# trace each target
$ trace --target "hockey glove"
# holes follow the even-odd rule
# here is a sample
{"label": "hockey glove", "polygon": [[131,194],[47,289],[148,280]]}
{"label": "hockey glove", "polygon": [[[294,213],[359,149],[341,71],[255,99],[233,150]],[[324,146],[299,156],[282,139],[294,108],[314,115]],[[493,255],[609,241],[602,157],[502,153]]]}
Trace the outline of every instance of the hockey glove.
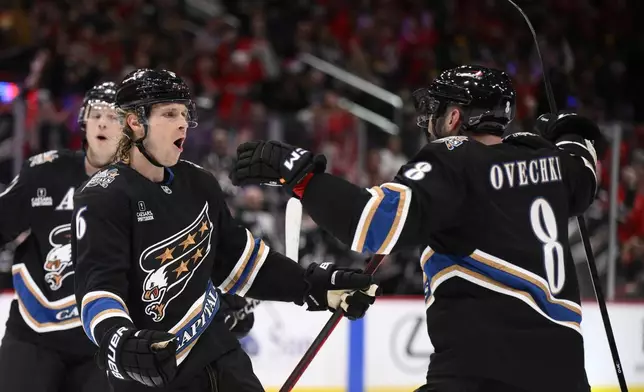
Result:
{"label": "hockey glove", "polygon": [[355,269],[339,268],[329,262],[320,264],[312,263],[306,270],[305,279],[309,285],[309,289],[305,297],[305,301],[308,306],[307,310],[312,311],[330,310],[334,311],[340,306],[344,312],[345,316],[352,320],[362,318],[371,304],[375,302],[375,297],[381,295],[381,290],[374,280],[373,276]]}
{"label": "hockey glove", "polygon": [[580,136],[584,139],[589,140],[595,144],[603,138],[598,126],[592,120],[574,113],[561,112],[557,115],[549,114],[542,114],[537,120],[535,126],[535,131],[548,141],[555,143],[565,135],[572,134]]}
{"label": "hockey glove", "polygon": [[219,312],[223,312],[224,322],[232,333],[239,339],[245,337],[250,331],[254,324],[254,308],[261,302],[253,299],[247,299],[236,295],[228,294],[224,294],[221,296],[222,300],[222,307]]}
{"label": "hockey glove", "polygon": [[322,155],[314,155],[309,151],[277,141],[256,141],[241,144],[237,149],[237,159],[230,176],[234,186],[253,184],[262,184],[282,186],[289,191],[309,173],[325,172],[326,166],[326,158]]}
{"label": "hockey glove", "polygon": [[100,345],[96,358],[99,368],[103,370],[107,369],[110,375],[121,380],[133,380],[149,387],[163,387],[168,385],[174,378],[177,372],[176,355],[177,344],[174,335],[163,331],[145,330],[136,330],[122,326],[118,326],[106,333]]}

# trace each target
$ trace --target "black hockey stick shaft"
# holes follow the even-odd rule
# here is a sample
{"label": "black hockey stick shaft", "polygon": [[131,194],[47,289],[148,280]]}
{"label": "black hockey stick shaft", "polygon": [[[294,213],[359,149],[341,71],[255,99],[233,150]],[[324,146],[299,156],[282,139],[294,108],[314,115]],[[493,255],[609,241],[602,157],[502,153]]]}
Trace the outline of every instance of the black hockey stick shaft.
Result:
{"label": "black hockey stick shaft", "polygon": [[[584,217],[581,215],[577,217],[577,222],[579,227],[581,240],[583,244],[589,269],[591,274],[591,279],[599,306],[613,361],[621,392],[628,392],[623,370],[619,356],[616,343],[607,308],[595,262]],[[523,17],[527,24],[532,34],[535,43],[535,47],[541,64],[546,94],[551,111],[553,115],[557,115],[557,109],[553,91],[541,52],[537,36],[535,31],[528,17],[520,7],[513,0],[506,0],[516,8]]]}
{"label": "black hockey stick shaft", "polygon": [[585,221],[584,216],[578,216],[577,219],[581,237],[587,257],[590,272],[597,300],[599,306],[611,353],[612,354],[614,367],[616,372],[621,392],[628,392],[627,386],[615,339],[608,312],[604,295],[600,284],[600,280],[596,266],[592,249],[590,244],[588,232]]}
{"label": "black hockey stick shaft", "polygon": [[[329,319],[303,356],[278,392],[290,392],[294,387],[326,341],[343,317],[343,312],[341,308],[338,308]],[[374,255],[366,267],[364,272],[373,275],[381,263],[385,255]]]}

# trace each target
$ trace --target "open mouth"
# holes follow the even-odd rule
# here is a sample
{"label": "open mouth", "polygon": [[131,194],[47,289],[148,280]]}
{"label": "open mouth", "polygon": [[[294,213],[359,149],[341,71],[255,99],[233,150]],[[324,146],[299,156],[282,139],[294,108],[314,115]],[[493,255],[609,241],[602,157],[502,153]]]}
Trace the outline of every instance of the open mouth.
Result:
{"label": "open mouth", "polygon": [[182,150],[182,147],[185,139],[184,138],[180,138],[176,140],[175,140],[173,144],[179,149]]}
{"label": "open mouth", "polygon": [[159,298],[160,291],[158,287],[154,287],[154,288],[150,290],[146,290],[144,294],[144,299],[147,300],[155,300]]}
{"label": "open mouth", "polygon": [[97,139],[101,141],[106,141],[107,139],[107,137],[102,135],[98,135],[100,136],[97,136]]}

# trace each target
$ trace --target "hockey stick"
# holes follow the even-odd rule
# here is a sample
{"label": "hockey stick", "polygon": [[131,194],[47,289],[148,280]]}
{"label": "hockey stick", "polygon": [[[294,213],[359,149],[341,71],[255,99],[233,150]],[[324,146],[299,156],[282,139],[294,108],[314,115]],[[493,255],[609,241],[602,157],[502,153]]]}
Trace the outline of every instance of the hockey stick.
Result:
{"label": "hockey stick", "polygon": [[285,255],[289,258],[297,262],[299,259],[299,247],[301,226],[302,214],[302,206],[300,200],[292,196],[287,203],[285,215]]}
{"label": "hockey stick", "polygon": [[[301,222],[302,210],[301,202],[296,198],[290,198],[287,204],[285,215],[285,255],[296,262],[298,262],[299,256],[299,246]],[[234,312],[225,318],[233,317],[235,321],[229,328],[234,328],[238,321],[244,320],[247,316],[254,312],[257,307],[263,302],[256,299],[248,298],[248,302],[245,307]]]}
{"label": "hockey stick", "polygon": [[[290,392],[294,387],[301,376],[305,371],[335,328],[339,323],[343,316],[343,312],[341,308],[338,308],[329,319],[303,356],[278,392]],[[378,254],[373,256],[369,263],[367,265],[364,272],[373,275],[381,263],[385,255]]]}
{"label": "hockey stick", "polygon": [[[583,215],[579,215],[577,219],[580,235],[585,251],[592,282],[600,309],[602,319],[613,360],[614,367],[616,372],[621,392],[628,392],[623,370],[619,356],[603,293],[600,282],[588,233]],[[541,64],[546,93],[550,109],[553,115],[557,115],[557,110],[553,92],[541,53],[536,33],[528,17],[520,7],[511,0],[506,0],[518,10],[525,20],[532,34],[535,43],[535,47]]]}

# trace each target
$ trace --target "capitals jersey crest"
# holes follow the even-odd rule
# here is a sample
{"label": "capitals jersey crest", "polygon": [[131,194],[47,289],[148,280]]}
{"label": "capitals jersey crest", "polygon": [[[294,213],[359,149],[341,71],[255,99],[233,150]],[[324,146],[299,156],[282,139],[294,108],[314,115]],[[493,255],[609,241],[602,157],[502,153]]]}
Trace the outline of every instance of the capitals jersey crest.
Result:
{"label": "capitals jersey crest", "polygon": [[47,254],[44,265],[45,274],[44,278],[51,290],[55,291],[61,288],[64,280],[68,277],[74,274],[71,258],[71,224],[65,224],[56,227],[50,232],[49,241],[52,248]]}
{"label": "capitals jersey crest", "polygon": [[208,204],[206,203],[201,211],[192,223],[176,234],[147,248],[141,255],[139,262],[140,267],[147,275],[144,280],[142,290],[142,299],[146,304],[145,313],[151,317],[155,323],[163,320],[166,314],[167,308],[173,300],[183,292],[188,282],[210,252],[212,231],[213,226],[208,214]]}

